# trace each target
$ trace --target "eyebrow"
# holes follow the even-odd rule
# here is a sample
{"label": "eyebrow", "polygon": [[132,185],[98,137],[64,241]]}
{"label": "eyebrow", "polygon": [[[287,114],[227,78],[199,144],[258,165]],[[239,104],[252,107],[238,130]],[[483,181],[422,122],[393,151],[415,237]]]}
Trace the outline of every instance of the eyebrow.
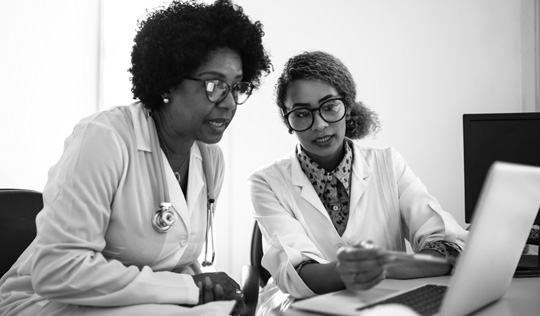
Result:
{"label": "eyebrow", "polygon": [[[333,98],[337,98],[338,96],[331,94],[329,94],[325,96],[318,100],[318,104],[320,104],[328,100]],[[311,106],[311,104],[309,103],[302,103],[298,102],[300,103],[294,103],[291,109],[295,108],[296,107],[307,106]]]}
{"label": "eyebrow", "polygon": [[[201,72],[196,74],[196,76],[200,76],[209,75],[217,77],[219,79],[225,80],[225,76],[224,74],[217,71],[214,71],[210,70],[208,71],[203,71]],[[241,73],[234,77],[235,81],[236,79],[240,80],[243,78],[243,74]]]}

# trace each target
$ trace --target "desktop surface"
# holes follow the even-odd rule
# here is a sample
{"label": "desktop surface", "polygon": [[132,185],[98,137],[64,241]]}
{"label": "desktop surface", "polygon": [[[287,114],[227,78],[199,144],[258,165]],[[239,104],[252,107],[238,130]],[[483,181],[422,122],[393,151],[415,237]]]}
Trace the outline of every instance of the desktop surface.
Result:
{"label": "desktop surface", "polygon": [[[513,278],[509,288],[505,295],[497,301],[473,313],[474,316],[505,316],[509,315],[516,316],[536,316],[540,315],[540,277],[533,277],[531,278]],[[427,283],[436,284],[449,284],[450,276],[443,276],[441,277],[423,278],[407,280],[384,280],[375,288],[402,290]],[[325,314],[312,313],[292,308],[279,315],[280,316],[306,316],[323,315]]]}

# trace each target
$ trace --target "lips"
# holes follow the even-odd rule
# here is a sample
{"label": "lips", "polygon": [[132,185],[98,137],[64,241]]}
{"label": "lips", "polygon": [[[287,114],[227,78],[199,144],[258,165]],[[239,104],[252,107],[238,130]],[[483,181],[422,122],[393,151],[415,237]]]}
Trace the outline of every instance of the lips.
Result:
{"label": "lips", "polygon": [[211,125],[215,127],[224,127],[222,126],[226,125],[226,122],[224,121],[214,121],[210,120],[209,123]]}
{"label": "lips", "polygon": [[225,119],[221,118],[223,119],[210,119],[208,120],[208,124],[213,128],[219,130],[225,129],[228,125],[230,122],[230,120],[229,119]]}
{"label": "lips", "polygon": [[332,135],[328,135],[326,136],[318,137],[312,141],[318,144],[323,144],[327,143],[331,141],[333,137]]}

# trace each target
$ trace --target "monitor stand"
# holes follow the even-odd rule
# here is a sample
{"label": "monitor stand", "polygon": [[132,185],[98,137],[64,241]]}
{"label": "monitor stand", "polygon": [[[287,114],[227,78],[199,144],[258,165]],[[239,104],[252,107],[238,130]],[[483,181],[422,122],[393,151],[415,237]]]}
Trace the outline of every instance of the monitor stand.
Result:
{"label": "monitor stand", "polygon": [[540,253],[535,255],[522,255],[519,262],[515,272],[514,277],[540,277]]}

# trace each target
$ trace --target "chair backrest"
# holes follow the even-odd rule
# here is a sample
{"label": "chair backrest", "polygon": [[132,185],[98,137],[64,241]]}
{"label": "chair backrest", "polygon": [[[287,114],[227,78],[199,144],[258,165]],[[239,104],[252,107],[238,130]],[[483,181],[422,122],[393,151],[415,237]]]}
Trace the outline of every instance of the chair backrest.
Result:
{"label": "chair backrest", "polygon": [[36,236],[36,230],[35,219],[37,214],[43,207],[42,193],[36,191],[20,189],[0,189],[0,277],[4,275]]}
{"label": "chair backrest", "polygon": [[261,287],[264,287],[271,276],[269,272],[261,265],[261,261],[263,256],[262,241],[262,234],[256,221],[253,228],[251,244],[251,265],[255,267],[259,275],[259,282]]}

